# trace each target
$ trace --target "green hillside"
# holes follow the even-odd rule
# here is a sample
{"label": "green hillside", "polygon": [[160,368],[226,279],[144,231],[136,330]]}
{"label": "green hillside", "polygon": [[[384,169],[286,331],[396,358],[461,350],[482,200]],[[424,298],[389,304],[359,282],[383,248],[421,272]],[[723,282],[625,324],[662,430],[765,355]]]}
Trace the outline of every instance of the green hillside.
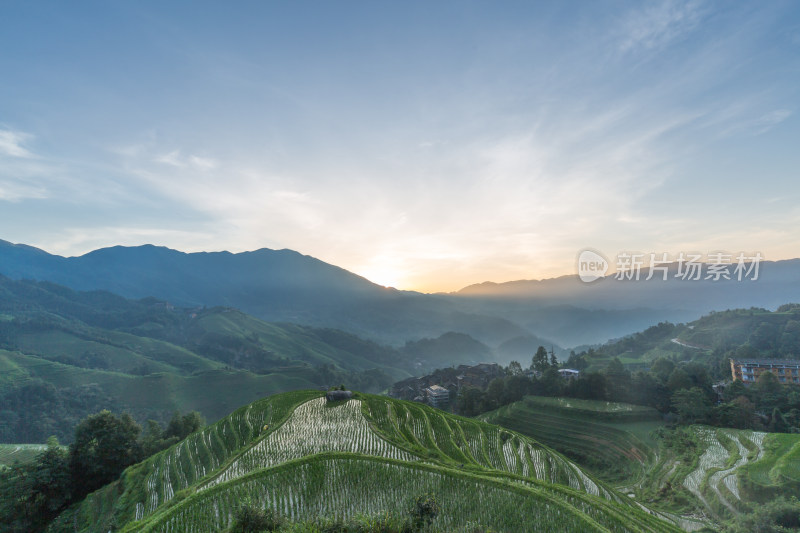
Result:
{"label": "green hillside", "polygon": [[51,283],[9,280],[0,276],[0,404],[0,442],[42,442],[52,434],[62,442],[70,442],[74,425],[86,415],[104,409],[131,412],[140,423],[153,419],[165,422],[174,411],[200,411],[207,420],[216,421],[239,406],[270,394],[301,388],[320,388],[345,381],[363,390],[377,392],[410,375],[411,361],[395,350],[341,331],[288,324],[271,324],[229,308],[181,309],[154,299],[130,300],[105,292],[80,293]]}
{"label": "green hillside", "polygon": [[529,396],[522,400],[481,416],[482,420],[505,427],[533,437],[573,459],[602,479],[618,483],[632,483],[642,477],[650,465],[655,462],[657,455],[655,444],[649,435],[652,430],[662,426],[659,413],[655,409],[627,404],[574,399]]}
{"label": "green hillside", "polygon": [[454,416],[420,405],[360,393],[352,400],[327,404],[317,391],[299,391],[272,396],[249,405],[166,450],[126,470],[119,481],[90,495],[82,504],[63,514],[51,530],[68,527],[87,532],[120,528],[127,531],[217,531],[229,526],[233,510],[244,500],[271,509],[296,522],[316,517],[401,512],[412,498],[423,493],[435,493],[443,512],[436,525],[449,531],[461,531],[472,525],[490,526],[494,531],[678,531],[677,527],[646,512],[557,453],[524,435],[474,420]]}
{"label": "green hillside", "polygon": [[757,357],[794,359],[800,351],[800,304],[784,304],[775,311],[760,308],[738,309],[710,313],[692,322],[685,324],[660,323],[643,331],[579,353],[591,371],[604,368],[615,357],[632,369],[647,367],[658,358],[666,358],[676,360],[694,360],[707,364],[713,375],[718,378],[730,377],[728,362],[729,357]]}
{"label": "green hillside", "polygon": [[[790,496],[800,491],[800,434],[768,434],[756,431],[694,426],[668,430],[652,409],[624,404],[560,398],[527,397],[520,401],[483,415],[481,419],[525,434],[563,453],[598,478],[613,484],[617,489],[666,514],[683,514],[715,523],[752,510],[754,506],[779,496]],[[688,529],[699,527],[701,523],[692,520],[681,523]]]}

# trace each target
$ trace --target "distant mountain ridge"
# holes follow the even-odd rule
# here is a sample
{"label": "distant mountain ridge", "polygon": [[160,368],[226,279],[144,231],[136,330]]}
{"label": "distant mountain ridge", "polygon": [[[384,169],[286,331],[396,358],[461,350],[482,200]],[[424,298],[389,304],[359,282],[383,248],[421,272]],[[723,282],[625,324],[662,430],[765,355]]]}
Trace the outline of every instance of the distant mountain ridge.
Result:
{"label": "distant mountain ridge", "polygon": [[486,282],[469,286],[447,296],[451,301],[460,303],[465,311],[511,319],[527,329],[567,346],[596,343],[623,336],[663,321],[687,322],[713,311],[754,307],[774,309],[783,304],[800,301],[800,259],[777,261],[761,261],[758,279],[712,281],[704,278],[696,281],[676,279],[676,264],[671,265],[667,281],[662,281],[660,272],[648,281],[649,270],[643,268],[639,280],[619,280],[611,275],[590,283],[583,283],[576,274],[543,280],[521,280],[502,283]]}
{"label": "distant mountain ridge", "polygon": [[78,257],[63,257],[49,254],[37,248],[0,241],[0,273],[12,279],[28,279],[52,281],[77,290],[105,290],[130,298],[156,297],[181,306],[223,306],[234,307],[264,320],[342,329],[372,339],[399,345],[410,339],[438,336],[449,331],[463,332],[489,344],[497,344],[508,338],[531,333],[506,319],[465,313],[455,304],[440,297],[382,287],[346,270],[291,250],[262,249],[243,253],[217,252],[186,253],[152,245],[103,248]]}
{"label": "distant mountain ridge", "polygon": [[245,253],[215,252],[186,253],[154,245],[103,248],[78,257],[63,258],[32,247],[0,241],[0,273],[14,279],[26,278],[51,281],[78,290],[104,289],[129,298],[155,297],[182,306],[231,306],[264,320],[340,329],[369,339],[399,347],[410,341],[438,337],[447,332],[464,333],[494,349],[513,338],[535,336],[547,344],[570,346],[600,343],[639,331],[663,321],[682,322],[692,321],[711,311],[755,307],[774,309],[784,303],[800,301],[800,259],[760,263],[758,281],[681,281],[671,276],[669,280],[619,281],[611,277],[584,284],[575,275],[535,281],[526,280],[472,285],[452,294],[425,294],[382,287],[349,271],[295,251],[263,249]]}
{"label": "distant mountain ridge", "polygon": [[650,269],[642,268],[638,279],[619,279],[611,274],[590,283],[582,282],[577,275],[569,275],[539,280],[517,280],[500,283],[488,281],[468,286],[448,295],[459,297],[535,299],[541,304],[572,305],[587,308],[628,308],[653,305],[653,298],[657,298],[657,307],[681,309],[703,300],[712,300],[717,306],[729,304],[741,308],[741,299],[753,298],[752,306],[775,307],[785,302],[786,286],[795,289],[792,295],[800,295],[800,258],[776,261],[762,261],[759,266],[757,280],[745,279],[740,281],[735,278],[716,281],[707,278],[705,271],[699,280],[682,280],[677,277],[677,263],[670,263],[666,282],[661,277],[663,273],[657,272],[649,281]]}

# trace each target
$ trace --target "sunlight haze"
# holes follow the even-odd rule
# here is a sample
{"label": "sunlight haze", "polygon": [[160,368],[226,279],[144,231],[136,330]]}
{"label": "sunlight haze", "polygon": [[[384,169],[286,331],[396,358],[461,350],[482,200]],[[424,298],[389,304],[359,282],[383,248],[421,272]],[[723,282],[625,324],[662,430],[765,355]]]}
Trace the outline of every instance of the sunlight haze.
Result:
{"label": "sunlight haze", "polygon": [[153,243],[184,251],[292,249],[347,269],[382,285],[429,292],[453,291],[476,282],[547,278],[574,273],[576,253],[589,246],[612,256],[621,250],[761,252],[768,261],[799,256],[800,140],[800,5],[796,2],[585,2],[545,4],[534,2],[238,2],[97,2],[5,2],[0,9],[0,238],[71,257],[105,246]]}

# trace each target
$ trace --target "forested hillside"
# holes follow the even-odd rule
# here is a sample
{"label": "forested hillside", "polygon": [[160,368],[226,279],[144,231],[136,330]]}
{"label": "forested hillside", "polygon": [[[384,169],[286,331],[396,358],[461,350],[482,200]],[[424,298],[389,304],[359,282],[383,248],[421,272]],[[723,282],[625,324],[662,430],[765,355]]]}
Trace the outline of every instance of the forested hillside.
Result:
{"label": "forested hillside", "polygon": [[242,404],[269,393],[299,388],[322,387],[346,381],[365,390],[380,391],[396,380],[409,376],[410,365],[394,350],[340,331],[287,324],[271,324],[229,308],[179,308],[157,299],[129,300],[103,291],[79,292],[47,282],[15,281],[0,277],[0,395],[3,407],[0,413],[0,439],[4,442],[42,442],[52,434],[67,443],[78,420],[103,408],[130,412],[140,423],[149,418],[165,422],[175,410],[184,411],[199,410],[208,420],[216,420]]}

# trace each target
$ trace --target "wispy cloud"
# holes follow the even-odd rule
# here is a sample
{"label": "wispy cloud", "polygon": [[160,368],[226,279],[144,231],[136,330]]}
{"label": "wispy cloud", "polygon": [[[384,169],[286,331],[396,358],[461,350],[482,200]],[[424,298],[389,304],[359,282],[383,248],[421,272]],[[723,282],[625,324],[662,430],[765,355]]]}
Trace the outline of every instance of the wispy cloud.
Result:
{"label": "wispy cloud", "polygon": [[218,161],[212,158],[206,157],[202,157],[195,155],[183,156],[179,150],[175,150],[161,155],[154,159],[155,162],[178,168],[191,168],[197,170],[201,170],[205,171],[212,170],[218,166]]}
{"label": "wispy cloud", "polygon": [[760,135],[768,131],[788,118],[792,115],[792,111],[785,109],[778,109],[765,114],[753,121],[751,130],[753,135]]}
{"label": "wispy cloud", "polygon": [[73,226],[50,231],[47,236],[36,244],[49,252],[67,256],[78,255],[112,244],[126,246],[135,246],[148,243],[182,242],[181,250],[189,252],[194,251],[212,251],[220,249],[213,241],[205,227],[199,228],[195,231],[154,227],[129,225],[101,225],[85,226],[78,224]]}
{"label": "wispy cloud", "polygon": [[17,180],[5,179],[0,175],[0,200],[11,202],[18,202],[24,199],[39,199],[46,198],[48,194],[46,189],[40,185],[27,183]]}
{"label": "wispy cloud", "polygon": [[33,153],[23,146],[24,143],[32,138],[32,135],[23,132],[7,129],[0,129],[0,155],[3,155],[18,158],[30,158],[34,157]]}
{"label": "wispy cloud", "polygon": [[644,7],[629,13],[622,23],[622,38],[619,47],[622,52],[631,52],[639,50],[645,50],[649,51],[661,49],[697,28],[703,18],[705,11],[701,2],[695,1],[668,0],[659,2],[646,2]]}
{"label": "wispy cloud", "polygon": [[764,106],[756,103],[744,104],[737,103],[730,108],[711,116],[708,125],[716,126],[721,137],[742,135],[743,136],[758,136],[766,133],[793,115],[793,111],[785,108],[768,111],[759,110],[756,108]]}

